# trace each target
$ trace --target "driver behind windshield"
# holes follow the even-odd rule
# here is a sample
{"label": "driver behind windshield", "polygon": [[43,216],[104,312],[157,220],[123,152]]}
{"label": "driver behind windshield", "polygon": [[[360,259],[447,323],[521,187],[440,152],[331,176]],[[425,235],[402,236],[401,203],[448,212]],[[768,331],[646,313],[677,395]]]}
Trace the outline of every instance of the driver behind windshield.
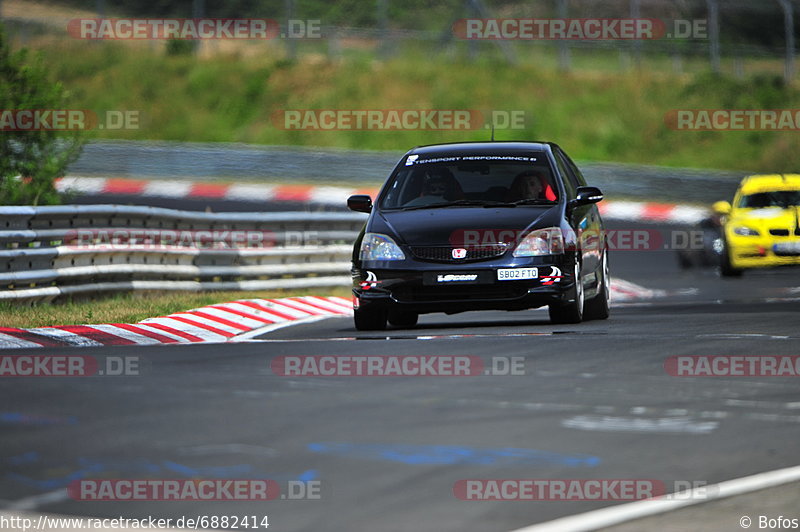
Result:
{"label": "driver behind windshield", "polygon": [[446,188],[444,180],[440,175],[427,175],[423,187],[422,196],[435,196],[444,198]]}
{"label": "driver behind windshield", "polygon": [[555,201],[556,197],[546,177],[541,171],[533,170],[526,170],[517,175],[514,179],[506,197],[506,201],[510,202],[531,199],[543,199]]}
{"label": "driver behind windshield", "polygon": [[424,174],[420,196],[414,200],[406,203],[406,206],[422,205],[433,203],[453,201],[463,199],[463,193],[460,185],[449,169],[442,167],[427,169]]}

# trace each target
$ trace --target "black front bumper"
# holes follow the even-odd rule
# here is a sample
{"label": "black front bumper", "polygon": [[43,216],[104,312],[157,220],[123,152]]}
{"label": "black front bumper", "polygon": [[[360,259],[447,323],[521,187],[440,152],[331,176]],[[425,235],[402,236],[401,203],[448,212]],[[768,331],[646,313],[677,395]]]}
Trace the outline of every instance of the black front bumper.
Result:
{"label": "black front bumper", "polygon": [[[538,279],[497,281],[497,269],[510,267],[506,265],[460,265],[434,264],[426,265],[424,270],[409,270],[365,267],[352,269],[354,306],[363,309],[369,308],[416,312],[421,314],[437,312],[454,313],[477,310],[522,310],[569,302],[575,293],[572,268],[560,261],[523,267],[537,267],[540,273]],[[475,280],[438,281],[439,276],[476,276]]]}

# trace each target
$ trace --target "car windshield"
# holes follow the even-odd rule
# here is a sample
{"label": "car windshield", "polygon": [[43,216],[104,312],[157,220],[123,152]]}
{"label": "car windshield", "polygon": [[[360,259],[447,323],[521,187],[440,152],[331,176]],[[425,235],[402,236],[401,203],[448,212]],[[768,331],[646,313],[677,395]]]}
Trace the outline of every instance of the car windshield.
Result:
{"label": "car windshield", "polygon": [[459,206],[507,206],[553,204],[558,201],[558,190],[551,170],[543,153],[521,157],[495,157],[500,160],[488,156],[460,157],[441,157],[424,161],[411,154],[404,164],[391,178],[386,192],[378,204],[383,209],[414,209]]}
{"label": "car windshield", "polygon": [[762,192],[743,196],[739,203],[739,207],[746,208],[761,208],[776,207],[787,208],[793,206],[800,206],[800,190],[783,190],[781,191],[776,191]]}

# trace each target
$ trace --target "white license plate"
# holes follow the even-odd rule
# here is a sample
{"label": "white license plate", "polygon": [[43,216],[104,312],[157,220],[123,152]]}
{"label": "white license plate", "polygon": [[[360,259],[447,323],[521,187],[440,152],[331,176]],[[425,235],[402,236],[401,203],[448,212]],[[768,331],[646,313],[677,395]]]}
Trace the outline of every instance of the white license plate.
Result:
{"label": "white license plate", "polygon": [[519,280],[538,279],[538,268],[516,268],[512,269],[497,269],[497,277],[498,281],[511,280]]}
{"label": "white license plate", "polygon": [[779,243],[774,245],[773,249],[777,253],[791,254],[800,255],[800,241],[793,241],[791,242],[785,242]]}

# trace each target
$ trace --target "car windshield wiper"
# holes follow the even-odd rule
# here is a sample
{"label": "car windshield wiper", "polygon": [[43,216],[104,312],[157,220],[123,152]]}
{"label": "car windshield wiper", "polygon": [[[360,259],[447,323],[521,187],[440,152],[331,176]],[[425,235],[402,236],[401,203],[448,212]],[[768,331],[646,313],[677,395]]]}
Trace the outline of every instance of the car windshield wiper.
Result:
{"label": "car windshield wiper", "polygon": [[448,204],[447,206],[470,206],[493,207],[516,207],[515,203],[504,202],[500,201],[486,200],[458,200]]}
{"label": "car windshield wiper", "polygon": [[554,205],[558,202],[551,200],[539,198],[531,198],[527,199],[519,200],[512,203],[518,205]]}
{"label": "car windshield wiper", "polygon": [[398,210],[416,210],[434,208],[444,207],[452,204],[450,203],[435,203],[431,204],[418,206],[400,207],[396,208]]}
{"label": "car windshield wiper", "polygon": [[427,205],[401,208],[403,210],[414,210],[436,208],[467,206],[486,207],[516,207],[516,204],[496,201],[474,200],[458,200],[453,202],[441,203],[435,203]]}

